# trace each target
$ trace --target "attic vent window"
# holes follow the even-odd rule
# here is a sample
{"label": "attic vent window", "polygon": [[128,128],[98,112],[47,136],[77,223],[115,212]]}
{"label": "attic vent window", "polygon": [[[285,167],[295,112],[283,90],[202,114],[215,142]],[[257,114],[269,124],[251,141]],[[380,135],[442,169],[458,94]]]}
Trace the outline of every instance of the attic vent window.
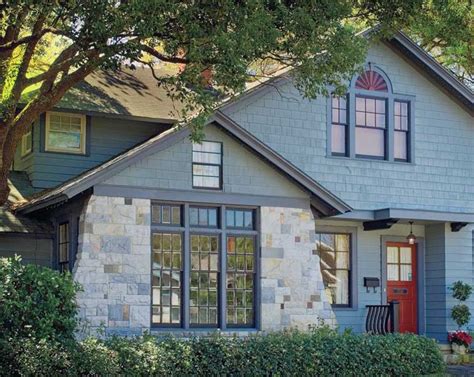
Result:
{"label": "attic vent window", "polygon": [[218,189],[222,189],[222,143],[218,142],[204,141],[201,143],[194,143],[192,153],[193,171],[192,169],[193,188]]}
{"label": "attic vent window", "polygon": [[368,70],[363,73],[358,77],[355,85],[356,89],[360,89],[374,91],[378,91],[387,92],[388,88],[387,84],[383,77],[377,71]]}

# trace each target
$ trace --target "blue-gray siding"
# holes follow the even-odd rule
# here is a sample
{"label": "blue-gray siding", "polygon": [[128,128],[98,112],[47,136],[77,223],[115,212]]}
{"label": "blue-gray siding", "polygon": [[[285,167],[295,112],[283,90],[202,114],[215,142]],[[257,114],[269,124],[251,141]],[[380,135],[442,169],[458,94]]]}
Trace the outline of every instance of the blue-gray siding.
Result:
{"label": "blue-gray siding", "polygon": [[52,239],[37,238],[22,234],[18,235],[10,234],[0,234],[0,257],[13,257],[16,255],[21,255],[23,263],[31,263],[51,267],[52,263]]}
{"label": "blue-gray siding", "polygon": [[88,139],[90,142],[88,155],[78,155],[42,152],[42,132],[40,122],[36,123],[33,129],[33,139],[34,151],[29,155],[21,158],[18,152],[15,162],[15,169],[27,172],[34,187],[40,189],[53,187],[89,169],[94,167],[153,136],[165,130],[168,126],[161,124],[92,116],[90,123]]}

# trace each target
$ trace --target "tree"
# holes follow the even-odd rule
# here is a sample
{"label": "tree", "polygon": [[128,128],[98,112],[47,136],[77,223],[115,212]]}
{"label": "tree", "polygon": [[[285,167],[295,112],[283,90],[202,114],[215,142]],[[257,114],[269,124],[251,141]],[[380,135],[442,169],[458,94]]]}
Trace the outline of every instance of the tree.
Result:
{"label": "tree", "polygon": [[409,35],[442,64],[451,70],[459,79],[472,88],[474,88],[474,9],[472,0],[430,0],[423,3],[421,12],[414,18],[408,29]]}
{"label": "tree", "polygon": [[[230,0],[208,1],[124,0],[5,0],[0,3],[0,92],[1,96],[0,119],[0,204],[6,203],[8,195],[7,178],[17,144],[41,113],[51,109],[70,88],[98,69],[114,70],[125,64],[131,67],[138,63],[154,67],[160,64],[185,64],[187,68],[169,77],[156,76],[157,84],[166,86],[171,96],[185,102],[184,115],[199,112],[193,123],[193,138],[200,139],[202,121],[220,98],[237,93],[242,90],[249,75],[249,68],[257,62],[275,61],[281,67],[295,68],[292,72],[296,85],[305,96],[312,98],[320,94],[326,94],[329,86],[342,93],[342,83],[353,75],[363,62],[367,44],[366,39],[357,34],[356,24],[367,26],[380,25],[380,33],[387,33],[405,26],[411,15],[418,13],[423,0]],[[219,95],[208,89],[200,74],[207,70],[213,71],[213,87],[218,89]]]}

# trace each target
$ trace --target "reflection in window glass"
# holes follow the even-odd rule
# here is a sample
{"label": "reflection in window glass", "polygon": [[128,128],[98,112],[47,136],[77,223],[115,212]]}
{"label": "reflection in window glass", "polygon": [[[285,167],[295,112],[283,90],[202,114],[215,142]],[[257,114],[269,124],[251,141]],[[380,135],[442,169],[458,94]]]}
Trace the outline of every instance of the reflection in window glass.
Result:
{"label": "reflection in window glass", "polygon": [[77,153],[81,154],[85,153],[85,116],[76,114],[54,113],[47,113],[46,118],[45,150],[48,151],[58,152]]}
{"label": "reflection in window glass", "polygon": [[177,205],[175,206],[171,205],[153,204],[152,207],[152,223],[159,224],[177,226],[181,226],[181,206]]}
{"label": "reflection in window glass", "polygon": [[376,99],[357,96],[356,101],[356,155],[362,156],[383,158],[385,155],[385,140],[386,118],[386,103],[385,99]]}
{"label": "reflection in window glass", "polygon": [[331,145],[331,151],[333,155],[341,155],[345,156],[347,154],[346,147],[346,143],[347,127],[348,123],[347,118],[347,101],[345,97],[336,97],[332,96],[332,106],[331,121],[332,127],[331,138],[332,136]]}
{"label": "reflection in window glass", "polygon": [[215,228],[218,224],[218,208],[208,208],[194,207],[190,207],[189,211],[190,211],[190,226],[206,227],[210,227]]}
{"label": "reflection in window glass", "polygon": [[255,241],[253,236],[227,236],[227,277],[226,281],[227,291],[227,323],[231,326],[254,326],[254,298],[255,294],[254,290],[255,280]]}
{"label": "reflection in window glass", "polygon": [[219,250],[218,244],[219,240],[218,236],[204,235],[193,235],[191,237],[191,266],[190,289],[190,323],[193,325],[217,326],[218,320],[218,284],[219,268],[218,264]]}
{"label": "reflection in window glass", "polygon": [[409,123],[409,106],[408,102],[394,101],[394,159],[402,161],[408,161],[408,145]]}
{"label": "reflection in window glass", "polygon": [[253,219],[253,210],[241,209],[226,209],[226,224],[228,228],[239,228],[252,229],[254,228]]}
{"label": "reflection in window glass", "polygon": [[351,239],[350,234],[340,234],[318,233],[316,236],[317,250],[320,257],[320,265],[326,292],[331,304],[348,306],[350,303],[350,270]]}
{"label": "reflection in window glass", "polygon": [[200,188],[208,188],[217,189],[221,188],[222,174],[222,144],[218,142],[203,141],[201,144],[197,143],[193,143],[192,161],[193,161],[192,169],[193,187]]}
{"label": "reflection in window glass", "polygon": [[182,261],[182,235],[169,233],[154,233],[152,236],[152,249],[153,253],[152,272],[152,323],[157,324],[180,324],[181,320],[181,283]]}

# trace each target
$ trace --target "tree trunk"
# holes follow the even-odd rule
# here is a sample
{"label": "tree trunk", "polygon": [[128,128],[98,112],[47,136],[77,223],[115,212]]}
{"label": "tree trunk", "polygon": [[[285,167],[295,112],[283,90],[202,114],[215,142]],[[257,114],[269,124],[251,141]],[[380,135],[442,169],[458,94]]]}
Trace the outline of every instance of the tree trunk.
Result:
{"label": "tree trunk", "polygon": [[8,165],[8,159],[5,158],[6,154],[5,151],[6,147],[6,141],[8,133],[8,128],[5,123],[0,123],[0,206],[2,205],[7,201],[10,190],[8,186],[8,178],[11,162]]}

